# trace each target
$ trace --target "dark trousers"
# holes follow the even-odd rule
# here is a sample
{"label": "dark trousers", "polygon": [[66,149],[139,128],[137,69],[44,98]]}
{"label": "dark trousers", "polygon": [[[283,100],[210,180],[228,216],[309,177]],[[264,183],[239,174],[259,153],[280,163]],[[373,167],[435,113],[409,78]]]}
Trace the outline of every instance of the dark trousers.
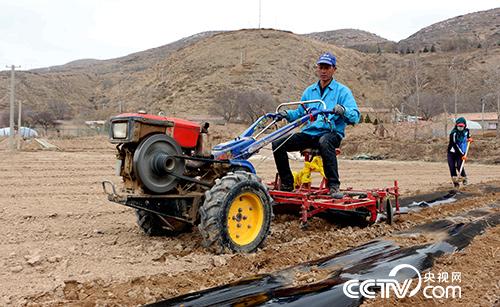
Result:
{"label": "dark trousers", "polygon": [[[460,154],[448,152],[447,157],[450,173],[452,177],[456,177],[457,175],[457,171],[459,171],[463,161],[461,156]],[[465,168],[464,168],[460,174],[462,177],[466,177]]]}
{"label": "dark trousers", "polygon": [[331,132],[333,133],[327,133],[320,136],[314,136],[304,133],[297,133],[292,136],[286,141],[287,137],[282,138],[272,143],[274,157],[277,169],[283,185],[289,186],[293,186],[293,176],[289,164],[287,152],[298,151],[309,148],[319,149],[323,161],[323,165],[326,178],[327,178],[329,187],[339,187],[340,185],[336,153],[335,149],[339,147],[342,139],[337,133]]}

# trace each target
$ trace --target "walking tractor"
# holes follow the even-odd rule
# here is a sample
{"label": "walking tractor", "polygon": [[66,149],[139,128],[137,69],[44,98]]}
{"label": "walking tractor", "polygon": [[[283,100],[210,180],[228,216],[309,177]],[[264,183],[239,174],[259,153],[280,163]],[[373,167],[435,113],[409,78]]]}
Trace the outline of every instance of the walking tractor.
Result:
{"label": "walking tractor", "polygon": [[297,207],[301,213],[301,222],[304,226],[310,217],[322,211],[333,210],[353,211],[363,214],[369,223],[375,222],[379,213],[385,213],[388,223],[392,222],[393,210],[389,197],[395,199],[395,213],[399,213],[398,190],[397,182],[390,188],[361,191],[351,189],[343,190],[345,196],[341,199],[330,198],[324,179],[317,188],[309,184],[299,186],[292,192],[279,191],[279,178],[274,182],[265,185],[256,174],[255,168],[248,159],[269,143],[292,134],[298,128],[321,115],[332,114],[321,100],[283,103],[275,111],[292,106],[302,105],[306,111],[305,115],[279,128],[274,112],[263,115],[240,135],[233,140],[208,148],[208,123],[199,124],[181,119],[142,113],[126,113],[110,118],[110,142],[117,145],[117,175],[122,176],[123,186],[120,190],[110,181],[101,182],[110,201],[136,209],[137,223],[147,235],[174,235],[187,230],[196,225],[203,238],[203,245],[214,253],[233,252],[252,252],[262,244],[269,232],[273,204],[284,204]]}

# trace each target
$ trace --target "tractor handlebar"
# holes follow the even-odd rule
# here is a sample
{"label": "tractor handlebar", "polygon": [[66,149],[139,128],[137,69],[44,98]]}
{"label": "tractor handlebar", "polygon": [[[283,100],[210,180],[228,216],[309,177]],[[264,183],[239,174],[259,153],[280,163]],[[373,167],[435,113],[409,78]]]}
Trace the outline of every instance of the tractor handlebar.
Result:
{"label": "tractor handlebar", "polygon": [[317,103],[322,105],[322,110],[326,110],[327,107],[325,102],[322,100],[309,100],[307,101],[300,101],[283,103],[279,104],[276,109],[276,113],[278,113],[282,107],[287,106],[299,105],[303,106],[303,107],[306,111],[307,109],[304,104]]}

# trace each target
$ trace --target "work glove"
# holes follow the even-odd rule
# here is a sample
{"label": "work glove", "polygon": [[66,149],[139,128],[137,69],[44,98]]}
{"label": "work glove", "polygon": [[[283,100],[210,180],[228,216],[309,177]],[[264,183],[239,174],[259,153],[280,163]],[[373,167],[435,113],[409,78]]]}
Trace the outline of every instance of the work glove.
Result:
{"label": "work glove", "polygon": [[305,111],[307,113],[311,113],[317,110],[319,109],[316,107],[309,107],[307,108],[306,106]]}
{"label": "work glove", "polygon": [[333,111],[334,111],[334,113],[340,116],[344,115],[345,111],[345,107],[339,104],[336,104]]}
{"label": "work glove", "polygon": [[286,111],[279,111],[281,112],[273,113],[269,113],[269,117],[277,121],[279,121],[285,119],[287,119],[286,118],[288,114]]}

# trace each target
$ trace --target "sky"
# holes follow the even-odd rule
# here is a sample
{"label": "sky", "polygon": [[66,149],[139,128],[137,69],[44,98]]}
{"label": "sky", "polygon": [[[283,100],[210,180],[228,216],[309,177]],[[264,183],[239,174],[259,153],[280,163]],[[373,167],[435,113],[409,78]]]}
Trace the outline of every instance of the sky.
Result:
{"label": "sky", "polygon": [[197,33],[214,30],[234,30],[248,28],[272,28],[301,34],[349,28],[361,29],[394,41],[406,38],[422,28],[443,20],[465,14],[500,7],[498,0],[418,0],[414,1],[394,0],[344,0],[310,1],[288,0],[0,0],[0,70],[6,70],[6,66],[17,65],[22,70],[59,65],[79,59],[110,59],[164,45]]}

